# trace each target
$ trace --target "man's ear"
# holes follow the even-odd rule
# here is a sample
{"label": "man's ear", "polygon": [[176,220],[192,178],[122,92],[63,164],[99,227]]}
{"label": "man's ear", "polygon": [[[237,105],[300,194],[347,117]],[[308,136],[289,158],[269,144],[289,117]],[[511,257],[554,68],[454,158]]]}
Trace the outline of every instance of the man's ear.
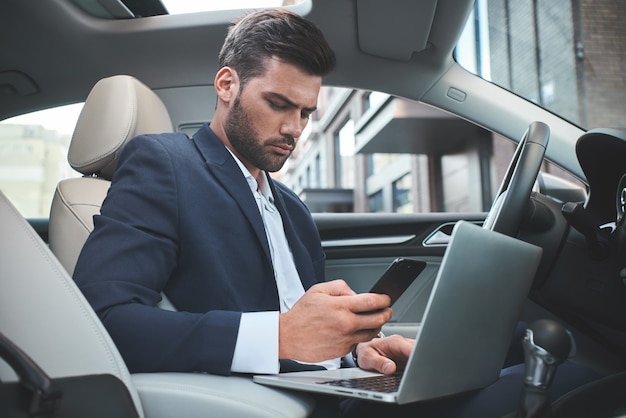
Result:
{"label": "man's ear", "polygon": [[233,100],[239,89],[239,78],[235,70],[230,67],[226,66],[220,69],[215,76],[214,85],[218,98],[219,99],[227,103]]}

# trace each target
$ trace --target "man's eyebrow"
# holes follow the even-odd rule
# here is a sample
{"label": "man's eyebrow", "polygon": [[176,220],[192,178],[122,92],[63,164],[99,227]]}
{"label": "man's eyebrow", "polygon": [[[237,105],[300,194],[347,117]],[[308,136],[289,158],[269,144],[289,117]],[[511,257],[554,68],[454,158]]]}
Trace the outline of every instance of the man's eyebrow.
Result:
{"label": "man's eyebrow", "polygon": [[[265,97],[269,99],[269,98],[276,99],[283,101],[284,103],[290,107],[295,108],[300,108],[300,106],[299,105],[280,93],[268,92],[269,93],[265,93]],[[302,109],[305,111],[312,113],[317,110],[316,106],[312,107],[303,107]]]}

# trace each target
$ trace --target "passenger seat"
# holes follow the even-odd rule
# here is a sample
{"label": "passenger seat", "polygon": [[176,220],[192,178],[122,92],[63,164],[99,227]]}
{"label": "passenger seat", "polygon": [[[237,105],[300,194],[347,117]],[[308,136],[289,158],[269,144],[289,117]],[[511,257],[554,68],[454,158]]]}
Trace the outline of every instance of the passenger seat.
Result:
{"label": "passenger seat", "polygon": [[100,80],[91,90],[79,118],[71,140],[68,156],[68,160],[72,168],[83,174],[83,177],[63,180],[57,185],[51,207],[49,227],[49,244],[51,249],[71,276],[80,252],[88,236],[93,229],[93,216],[99,214],[101,205],[107,193],[117,164],[117,160],[125,144],[135,136],[142,134],[173,132],[173,128],[168,111],[158,96],[150,89],[135,78],[127,75],[118,75]]}

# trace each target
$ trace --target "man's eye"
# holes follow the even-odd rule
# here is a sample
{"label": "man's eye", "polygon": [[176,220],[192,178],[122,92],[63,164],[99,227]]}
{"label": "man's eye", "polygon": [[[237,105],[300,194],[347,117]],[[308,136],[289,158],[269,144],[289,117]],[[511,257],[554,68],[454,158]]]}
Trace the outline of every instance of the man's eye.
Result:
{"label": "man's eye", "polygon": [[286,110],[288,106],[280,104],[275,102],[269,101],[270,107],[277,110]]}
{"label": "man's eye", "polygon": [[309,119],[311,115],[311,113],[306,112],[302,112],[301,115],[301,119]]}

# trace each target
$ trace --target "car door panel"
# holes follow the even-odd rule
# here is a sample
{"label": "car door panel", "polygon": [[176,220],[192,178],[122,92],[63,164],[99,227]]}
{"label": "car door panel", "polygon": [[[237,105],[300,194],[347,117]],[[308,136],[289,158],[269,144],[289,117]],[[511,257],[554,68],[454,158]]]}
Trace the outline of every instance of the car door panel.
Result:
{"label": "car door panel", "polygon": [[383,330],[387,334],[399,334],[409,337],[415,337],[418,325],[421,319],[444,253],[454,223],[460,219],[480,223],[485,219],[483,214],[462,214],[439,213],[417,214],[313,214],[318,227],[327,259],[326,264],[326,280],[343,279],[357,293],[367,292],[396,257],[404,257],[424,261],[428,264],[417,278],[393,306],[393,317]]}

